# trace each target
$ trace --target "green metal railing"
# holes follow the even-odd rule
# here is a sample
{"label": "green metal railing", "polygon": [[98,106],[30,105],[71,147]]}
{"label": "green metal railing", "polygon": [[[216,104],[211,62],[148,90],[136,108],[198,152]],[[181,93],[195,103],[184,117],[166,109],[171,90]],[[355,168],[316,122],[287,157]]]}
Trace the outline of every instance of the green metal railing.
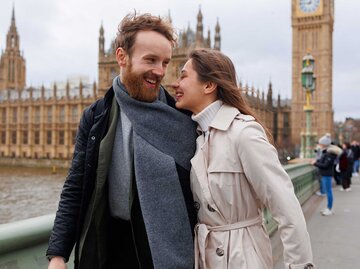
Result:
{"label": "green metal railing", "polygon": [[[0,225],[0,269],[46,269],[48,264],[45,253],[49,236],[52,228],[55,215],[51,214],[46,216],[38,217],[6,224]],[[319,186],[315,176],[315,171],[314,167],[307,164],[297,164],[295,165],[286,165],[285,169],[292,180],[296,194],[301,204],[302,204],[317,190]],[[271,235],[277,228],[277,224],[271,216],[270,212],[265,209],[264,215],[268,231]],[[71,258],[68,264],[68,269],[73,269],[73,259]]]}

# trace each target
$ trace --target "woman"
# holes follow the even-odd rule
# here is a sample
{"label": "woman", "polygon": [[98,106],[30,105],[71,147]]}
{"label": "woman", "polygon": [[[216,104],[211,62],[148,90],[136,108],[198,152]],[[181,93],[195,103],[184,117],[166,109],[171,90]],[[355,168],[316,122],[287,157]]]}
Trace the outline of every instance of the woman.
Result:
{"label": "woman", "polygon": [[341,176],[342,184],[342,188],[339,190],[351,191],[351,180],[353,168],[353,155],[350,143],[349,142],[345,142],[342,146],[343,150],[342,154],[340,155],[339,166]]}
{"label": "woman", "polygon": [[192,160],[191,184],[196,207],[198,211],[198,222],[195,232],[195,268],[231,268],[264,269],[273,268],[270,240],[262,222],[262,210],[267,207],[278,222],[284,249],[284,260],[287,268],[313,268],[311,246],[300,204],[295,196],[291,181],[279,162],[276,150],[269,142],[265,131],[243,99],[237,86],[235,70],[232,61],[219,51],[207,49],[199,49],[192,52],[181,72],[181,77],[172,84],[176,92],[177,108],[193,111],[192,119],[198,123],[199,136],[197,140],[197,150]]}

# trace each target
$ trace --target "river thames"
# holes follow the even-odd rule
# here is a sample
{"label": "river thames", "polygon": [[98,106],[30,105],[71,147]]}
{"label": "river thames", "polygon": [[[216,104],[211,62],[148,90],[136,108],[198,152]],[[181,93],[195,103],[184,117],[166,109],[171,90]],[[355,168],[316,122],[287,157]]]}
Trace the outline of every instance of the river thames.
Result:
{"label": "river thames", "polygon": [[26,167],[0,166],[0,224],[6,223],[53,213],[55,214],[60,197],[61,190],[64,183],[67,171],[65,170],[60,170],[55,174],[52,173],[51,168],[32,168]]}

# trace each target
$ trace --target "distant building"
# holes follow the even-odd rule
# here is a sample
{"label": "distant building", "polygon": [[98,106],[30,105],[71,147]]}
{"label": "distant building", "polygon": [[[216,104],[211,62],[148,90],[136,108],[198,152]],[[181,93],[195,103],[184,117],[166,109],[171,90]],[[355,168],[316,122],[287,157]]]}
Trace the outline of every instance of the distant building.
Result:
{"label": "distant building", "polygon": [[51,88],[40,87],[40,88],[26,87],[25,83],[26,73],[25,60],[23,56],[20,52],[20,41],[15,22],[15,13],[13,9],[12,13],[11,24],[7,35],[5,52],[1,55],[0,66],[0,156],[3,157],[62,159],[70,159],[73,152],[74,141],[80,117],[84,108],[96,100],[97,96],[96,84],[92,84],[77,80],[72,79],[66,83],[53,84]]}
{"label": "distant building", "polygon": [[335,142],[341,144],[345,142],[350,142],[350,143],[355,140],[359,142],[360,142],[360,119],[354,119],[350,117],[346,118],[344,122],[335,122]]}

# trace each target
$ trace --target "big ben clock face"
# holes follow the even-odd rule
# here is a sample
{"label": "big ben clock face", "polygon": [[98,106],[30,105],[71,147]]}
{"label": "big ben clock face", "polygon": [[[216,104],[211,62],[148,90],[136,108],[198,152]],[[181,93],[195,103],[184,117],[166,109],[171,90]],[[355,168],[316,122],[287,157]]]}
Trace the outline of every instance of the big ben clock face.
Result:
{"label": "big ben clock face", "polygon": [[300,0],[299,3],[301,11],[305,13],[311,13],[317,10],[320,4],[320,0]]}

